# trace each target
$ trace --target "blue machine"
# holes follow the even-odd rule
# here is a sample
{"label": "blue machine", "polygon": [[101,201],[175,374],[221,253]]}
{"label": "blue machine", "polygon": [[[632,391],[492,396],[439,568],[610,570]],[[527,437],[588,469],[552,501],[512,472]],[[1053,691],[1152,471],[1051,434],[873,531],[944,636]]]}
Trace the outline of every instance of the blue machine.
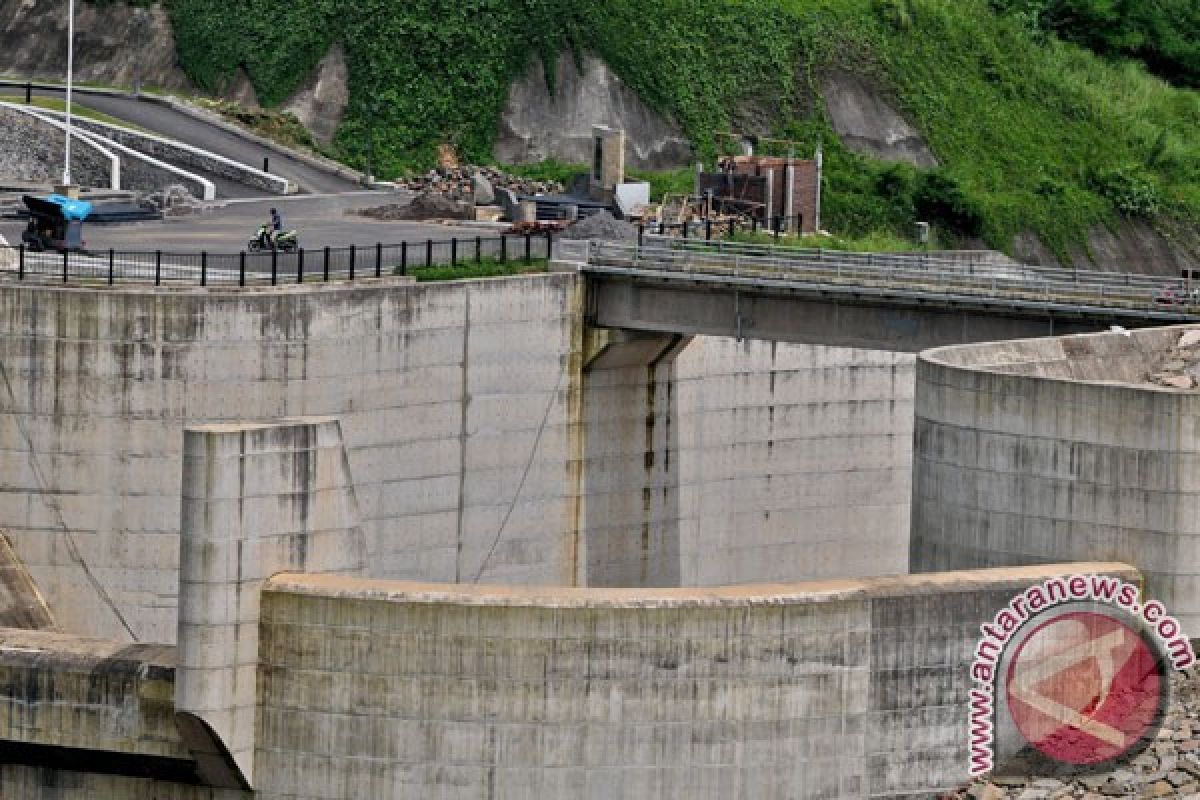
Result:
{"label": "blue machine", "polygon": [[93,212],[92,203],[76,200],[59,195],[51,195],[43,199],[24,195],[23,200],[30,213],[28,226],[22,235],[22,241],[34,251],[51,250],[62,252],[82,250],[85,244],[82,238],[83,221]]}

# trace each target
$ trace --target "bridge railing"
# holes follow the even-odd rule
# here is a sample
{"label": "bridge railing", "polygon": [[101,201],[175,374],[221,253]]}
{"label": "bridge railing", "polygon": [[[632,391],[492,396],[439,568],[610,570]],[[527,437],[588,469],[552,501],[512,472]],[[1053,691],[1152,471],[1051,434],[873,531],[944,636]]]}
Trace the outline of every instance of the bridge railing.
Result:
{"label": "bridge railing", "polygon": [[649,241],[641,246],[595,242],[589,243],[587,259],[593,265],[649,271],[676,272],[825,286],[838,285],[872,291],[891,289],[921,290],[930,293],[962,293],[996,298],[1033,299],[1048,303],[1130,306],[1139,308],[1173,306],[1179,310],[1200,311],[1200,290],[1193,292],[1189,280],[1092,271],[988,263],[968,264],[919,254],[874,254],[810,250],[806,251],[722,242],[714,244]]}

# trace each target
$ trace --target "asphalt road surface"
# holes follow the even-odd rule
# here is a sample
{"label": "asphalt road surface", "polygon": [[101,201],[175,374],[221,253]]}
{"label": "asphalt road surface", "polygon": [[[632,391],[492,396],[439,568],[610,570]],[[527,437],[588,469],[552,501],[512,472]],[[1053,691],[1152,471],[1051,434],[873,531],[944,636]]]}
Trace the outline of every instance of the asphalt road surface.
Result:
{"label": "asphalt road surface", "polygon": [[[160,104],[137,99],[131,96],[112,96],[77,92],[73,97],[73,103],[129,122],[146,130],[202,148],[252,167],[261,169],[264,157],[269,159],[270,172],[295,182],[304,193],[335,193],[359,190],[363,188],[354,182],[315,168],[301,161],[268,149],[216,126]],[[219,196],[232,197],[260,196],[263,192],[226,180],[213,178],[217,185]],[[34,90],[36,95],[60,98],[66,93],[61,90]]]}
{"label": "asphalt road surface", "polygon": [[[285,228],[298,230],[301,247],[311,250],[327,247],[368,246],[422,241],[495,236],[497,231],[483,228],[416,222],[379,222],[346,211],[410,201],[411,193],[360,192],[332,196],[291,196],[229,202],[225,207],[201,214],[168,220],[116,225],[85,224],[84,237],[89,251],[156,251],[186,253],[235,253],[244,250],[260,224],[269,220],[269,208],[276,207],[283,216]],[[19,243],[24,222],[0,219],[0,233],[13,245]]]}

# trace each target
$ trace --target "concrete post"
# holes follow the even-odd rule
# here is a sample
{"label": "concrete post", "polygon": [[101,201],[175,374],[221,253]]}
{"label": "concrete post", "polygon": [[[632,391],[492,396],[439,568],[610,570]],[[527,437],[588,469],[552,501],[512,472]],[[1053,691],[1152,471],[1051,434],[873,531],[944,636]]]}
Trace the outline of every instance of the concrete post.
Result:
{"label": "concrete post", "polygon": [[175,703],[180,730],[198,762],[201,776],[213,785],[244,789],[253,786],[260,587],[272,575],[283,570],[356,575],[365,574],[366,548],[338,421],[316,419],[275,424],[203,426],[185,431],[184,453],[177,668]]}
{"label": "concrete post", "polygon": [[787,163],[786,172],[785,205],[784,213],[785,219],[784,230],[790,233],[793,229],[793,221],[795,214],[795,192],[796,170],[794,160],[789,159]]}
{"label": "concrete post", "polygon": [[766,176],[767,180],[766,187],[766,196],[765,223],[769,230],[772,225],[772,221],[775,215],[774,210],[775,186],[775,173],[774,169],[768,169]]}
{"label": "concrete post", "polygon": [[678,428],[672,424],[674,396],[667,390],[675,360],[693,339],[685,336],[591,329],[585,350],[583,416],[586,437],[580,519],[584,532],[587,587],[680,587],[682,566],[678,502],[678,467],[671,468],[670,451],[677,449]]}

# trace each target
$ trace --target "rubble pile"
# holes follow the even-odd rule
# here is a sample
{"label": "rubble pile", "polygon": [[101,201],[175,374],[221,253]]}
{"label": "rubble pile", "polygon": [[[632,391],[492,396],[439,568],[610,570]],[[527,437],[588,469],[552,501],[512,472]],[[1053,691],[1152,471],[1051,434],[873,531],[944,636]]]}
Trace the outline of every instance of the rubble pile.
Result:
{"label": "rubble pile", "polygon": [[1113,798],[1200,798],[1200,668],[1195,668],[1173,676],[1171,705],[1154,741],[1139,755],[1109,771],[1069,778],[1031,777],[995,777],[945,795],[946,800],[1102,800]]}
{"label": "rubble pile", "polygon": [[1200,386],[1200,330],[1184,332],[1177,344],[1158,359],[1153,368],[1147,375],[1147,381],[1154,385],[1172,389],[1191,390]]}
{"label": "rubble pile", "polygon": [[[427,192],[450,196],[457,199],[470,200],[475,196],[474,190],[486,185],[492,189],[508,189],[519,195],[550,194],[562,193],[565,189],[560,182],[535,180],[512,175],[494,168],[465,166],[461,167],[440,167],[418,177],[398,181],[399,188],[421,193]],[[483,184],[479,183],[478,178],[483,178]]]}
{"label": "rubble pile", "polygon": [[448,219],[465,219],[469,217],[469,206],[455,200],[446,195],[433,192],[426,192],[416,197],[410,204],[389,204],[377,207],[347,211],[351,213],[381,221],[406,221]]}
{"label": "rubble pile", "polygon": [[617,219],[607,211],[602,211],[588,217],[581,219],[566,229],[562,234],[562,238],[577,240],[592,240],[635,243],[638,238],[638,229],[630,223]]}
{"label": "rubble pile", "polygon": [[173,184],[160,191],[147,193],[141,196],[139,205],[160,211],[166,216],[182,216],[206,210],[210,205],[194,196],[187,187],[179,184]]}

